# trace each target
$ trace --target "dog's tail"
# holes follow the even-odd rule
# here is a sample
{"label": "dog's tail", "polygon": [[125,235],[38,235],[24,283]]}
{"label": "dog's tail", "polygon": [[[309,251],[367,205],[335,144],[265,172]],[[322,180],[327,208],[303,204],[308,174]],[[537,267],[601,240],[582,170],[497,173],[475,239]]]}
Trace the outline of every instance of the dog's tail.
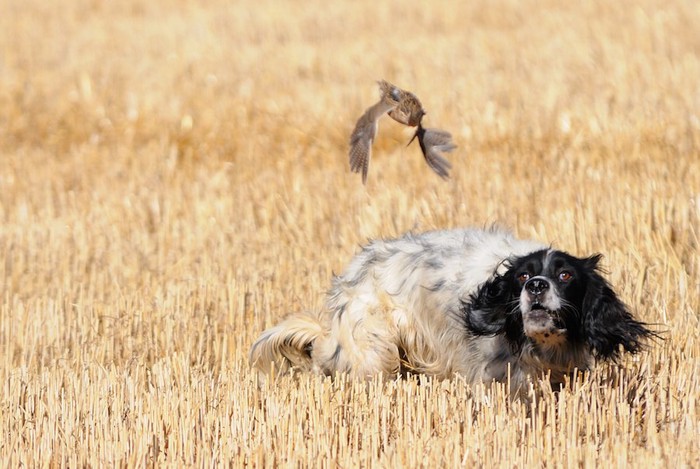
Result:
{"label": "dog's tail", "polygon": [[292,368],[302,371],[309,371],[313,369],[313,363],[311,354],[314,341],[323,335],[323,328],[316,318],[308,314],[298,314],[288,318],[275,326],[264,331],[252,346],[250,353],[250,359],[251,365],[266,374],[271,374],[274,368],[276,374],[282,374],[287,372]]}

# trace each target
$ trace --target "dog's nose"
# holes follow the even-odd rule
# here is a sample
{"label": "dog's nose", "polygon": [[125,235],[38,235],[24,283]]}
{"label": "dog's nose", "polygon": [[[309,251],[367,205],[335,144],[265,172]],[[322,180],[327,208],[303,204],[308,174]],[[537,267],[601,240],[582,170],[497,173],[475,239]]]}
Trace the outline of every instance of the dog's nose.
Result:
{"label": "dog's nose", "polygon": [[526,282],[525,287],[528,292],[536,296],[540,295],[548,289],[550,285],[548,281],[544,279],[538,278],[533,278]]}

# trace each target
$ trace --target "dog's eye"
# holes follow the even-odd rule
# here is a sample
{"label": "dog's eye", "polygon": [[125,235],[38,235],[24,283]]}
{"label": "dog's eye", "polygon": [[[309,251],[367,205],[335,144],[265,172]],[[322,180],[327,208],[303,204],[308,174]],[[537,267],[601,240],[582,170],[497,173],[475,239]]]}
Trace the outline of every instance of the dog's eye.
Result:
{"label": "dog's eye", "polygon": [[520,282],[523,283],[529,279],[530,278],[530,274],[526,272],[522,272],[517,277]]}
{"label": "dog's eye", "polygon": [[570,272],[566,271],[563,271],[559,273],[559,280],[564,282],[568,282],[572,278],[572,274]]}

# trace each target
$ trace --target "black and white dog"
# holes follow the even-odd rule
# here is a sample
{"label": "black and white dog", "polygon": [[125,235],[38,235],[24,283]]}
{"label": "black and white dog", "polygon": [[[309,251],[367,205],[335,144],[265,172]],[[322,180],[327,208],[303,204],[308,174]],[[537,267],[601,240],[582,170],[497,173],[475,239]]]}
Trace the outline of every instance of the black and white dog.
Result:
{"label": "black and white dog", "polygon": [[519,240],[501,230],[457,229],[406,235],[398,239],[373,241],[357,254],[343,274],[334,278],[324,309],[318,314],[298,314],[265,331],[253,345],[250,355],[253,365],[266,373],[274,365],[280,373],[292,368],[331,375],[340,371],[367,378],[382,371],[386,375],[422,373],[444,378],[459,374],[472,383],[510,380],[512,390],[520,389],[530,379],[548,375],[555,386],[576,369],[588,370],[596,359],[615,359],[621,351],[637,352],[654,333],[633,317],[597,269],[601,255],[579,258],[533,241]]}

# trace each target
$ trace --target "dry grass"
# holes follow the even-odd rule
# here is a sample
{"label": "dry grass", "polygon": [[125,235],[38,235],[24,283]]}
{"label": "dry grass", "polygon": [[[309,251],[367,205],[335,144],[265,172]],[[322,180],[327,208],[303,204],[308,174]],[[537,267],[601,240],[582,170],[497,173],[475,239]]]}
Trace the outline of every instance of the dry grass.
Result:
{"label": "dry grass", "polygon": [[[697,467],[700,462],[700,226],[700,10],[692,0],[621,2],[514,1],[434,2],[429,6],[411,2],[230,1],[192,2],[83,0],[62,2],[0,0],[0,459],[10,466],[211,465],[215,462],[272,466],[544,466]],[[617,366],[602,366],[556,396],[546,392],[534,403],[507,401],[501,387],[469,389],[462,381],[355,382],[308,377],[257,389],[245,358],[254,336],[289,311],[319,307],[333,271],[338,272],[363,240],[420,229],[496,223],[579,254],[603,251],[612,282],[639,316],[666,331],[667,340]],[[452,154],[453,178],[446,184],[428,170],[416,145],[404,149],[411,132],[387,120],[375,149],[367,188],[347,170],[347,139],[356,118],[376,96],[375,79],[386,78],[418,94],[429,112],[425,124],[451,129],[460,148]]]}

